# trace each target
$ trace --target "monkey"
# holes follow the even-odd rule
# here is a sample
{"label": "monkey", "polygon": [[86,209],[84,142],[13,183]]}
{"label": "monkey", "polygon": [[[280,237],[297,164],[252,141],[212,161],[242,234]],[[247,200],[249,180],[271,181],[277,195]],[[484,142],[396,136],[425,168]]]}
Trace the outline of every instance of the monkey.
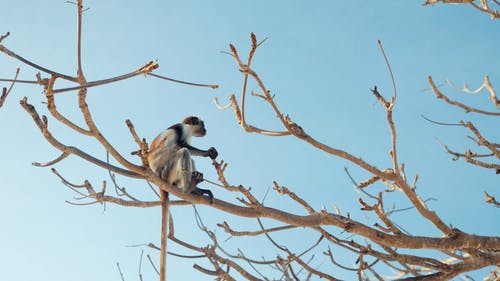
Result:
{"label": "monkey", "polygon": [[217,150],[212,146],[207,150],[202,150],[190,145],[191,136],[202,137],[206,135],[206,129],[203,120],[194,116],[188,116],[180,123],[173,125],[158,135],[151,144],[149,149],[148,160],[151,170],[170,185],[173,185],[179,188],[185,193],[189,193],[202,196],[205,194],[208,196],[210,203],[213,203],[213,193],[208,189],[201,189],[196,186],[203,181],[203,174],[197,171],[193,160],[190,156],[196,156],[209,157],[216,160],[218,154]]}

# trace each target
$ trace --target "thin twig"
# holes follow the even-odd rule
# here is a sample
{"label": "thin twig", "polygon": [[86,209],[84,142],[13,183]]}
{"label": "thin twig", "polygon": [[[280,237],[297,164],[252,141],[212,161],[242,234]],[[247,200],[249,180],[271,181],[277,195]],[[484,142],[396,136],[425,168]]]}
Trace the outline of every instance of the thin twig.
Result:
{"label": "thin twig", "polygon": [[30,61],[18,55],[4,46],[0,44],[0,52],[2,52],[34,68],[46,73],[60,77],[63,79],[73,82],[77,82],[77,78],[67,75],[45,68]]}
{"label": "thin twig", "polygon": [[10,32],[8,32],[5,34],[0,36],[0,43],[6,38],[10,35]]}
{"label": "thin twig", "polygon": [[467,112],[467,113],[472,112],[485,115],[494,116],[500,116],[500,112],[492,112],[474,108],[460,102],[452,100],[442,93],[436,86],[431,76],[428,76],[428,83],[429,83],[437,98],[444,100],[446,102],[451,105],[461,108]]}
{"label": "thin twig", "polygon": [[8,89],[4,87],[2,91],[2,93],[0,97],[0,108],[2,107],[7,97],[11,91],[15,83],[18,82],[17,79],[18,76],[20,71],[20,68],[17,68],[16,71],[14,79],[11,82],[11,84]]}
{"label": "thin twig", "polygon": [[120,275],[122,281],[125,281],[123,273],[118,262],[117,261],[116,265]]}
{"label": "thin twig", "polygon": [[213,84],[204,84],[189,82],[175,79],[160,75],[153,73],[147,73],[147,75],[148,75],[165,80],[177,83],[184,84],[192,86],[202,87],[206,87],[210,88],[215,89],[219,88],[219,85]]}
{"label": "thin twig", "polygon": [[61,161],[71,154],[64,152],[62,154],[55,159],[51,161],[45,163],[33,162],[32,164],[33,166],[42,167],[47,167],[55,164]]}
{"label": "thin twig", "polygon": [[422,114],[420,116],[427,121],[434,124],[445,126],[457,126],[462,127],[462,124],[458,123],[447,123],[435,121],[427,117]]}
{"label": "thin twig", "polygon": [[93,87],[116,82],[134,77],[143,74],[147,74],[155,69],[159,67],[157,63],[153,61],[151,61],[146,64],[140,68],[132,72],[122,75],[106,79],[89,82],[79,86],[52,90],[54,94],[56,94],[70,91],[79,90],[85,89]]}
{"label": "thin twig", "polygon": [[9,79],[0,79],[0,82],[12,82],[28,84],[40,84],[39,81],[31,80],[25,80]]}
{"label": "thin twig", "polygon": [[384,50],[381,40],[377,40],[377,42],[383,56],[387,67],[391,78],[391,80],[393,87],[393,95],[395,99],[397,95],[396,84],[395,79],[392,71],[390,63]]}
{"label": "thin twig", "polygon": [[139,263],[139,271],[138,269],[139,279],[141,281],[143,281],[142,274],[142,262],[144,251],[145,250],[141,250],[140,258]]}
{"label": "thin twig", "polygon": [[151,258],[149,254],[148,253],[147,257],[151,265],[157,274],[160,275],[160,274],[157,268]]}

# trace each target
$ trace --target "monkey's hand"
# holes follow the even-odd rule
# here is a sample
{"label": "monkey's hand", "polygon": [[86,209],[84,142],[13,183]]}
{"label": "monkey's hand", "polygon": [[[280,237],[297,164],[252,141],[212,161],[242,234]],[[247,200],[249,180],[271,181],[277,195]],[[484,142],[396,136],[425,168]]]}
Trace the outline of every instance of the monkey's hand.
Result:
{"label": "monkey's hand", "polygon": [[212,160],[217,158],[218,154],[217,150],[213,147],[210,147],[207,152],[206,155],[207,156],[211,158]]}

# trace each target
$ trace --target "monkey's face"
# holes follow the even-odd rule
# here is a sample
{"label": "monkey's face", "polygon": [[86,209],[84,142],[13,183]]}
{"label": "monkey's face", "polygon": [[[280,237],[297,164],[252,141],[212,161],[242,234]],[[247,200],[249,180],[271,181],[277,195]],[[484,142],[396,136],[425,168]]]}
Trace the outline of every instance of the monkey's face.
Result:
{"label": "monkey's face", "polygon": [[192,125],[192,135],[196,137],[202,137],[206,135],[206,130],[203,121],[201,121],[201,123],[197,125]]}
{"label": "monkey's face", "polygon": [[202,137],[206,135],[206,129],[203,120],[199,118],[194,116],[191,116],[184,119],[183,124],[189,125],[190,126],[192,131],[192,135],[196,137]]}

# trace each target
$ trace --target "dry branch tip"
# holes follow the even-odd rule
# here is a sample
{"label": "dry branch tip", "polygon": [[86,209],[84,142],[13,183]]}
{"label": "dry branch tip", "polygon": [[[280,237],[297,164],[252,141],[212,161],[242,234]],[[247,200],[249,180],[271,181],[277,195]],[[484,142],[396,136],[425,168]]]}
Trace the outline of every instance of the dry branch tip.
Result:
{"label": "dry branch tip", "polygon": [[10,35],[10,32],[6,32],[4,35],[0,36],[0,43],[6,38]]}

